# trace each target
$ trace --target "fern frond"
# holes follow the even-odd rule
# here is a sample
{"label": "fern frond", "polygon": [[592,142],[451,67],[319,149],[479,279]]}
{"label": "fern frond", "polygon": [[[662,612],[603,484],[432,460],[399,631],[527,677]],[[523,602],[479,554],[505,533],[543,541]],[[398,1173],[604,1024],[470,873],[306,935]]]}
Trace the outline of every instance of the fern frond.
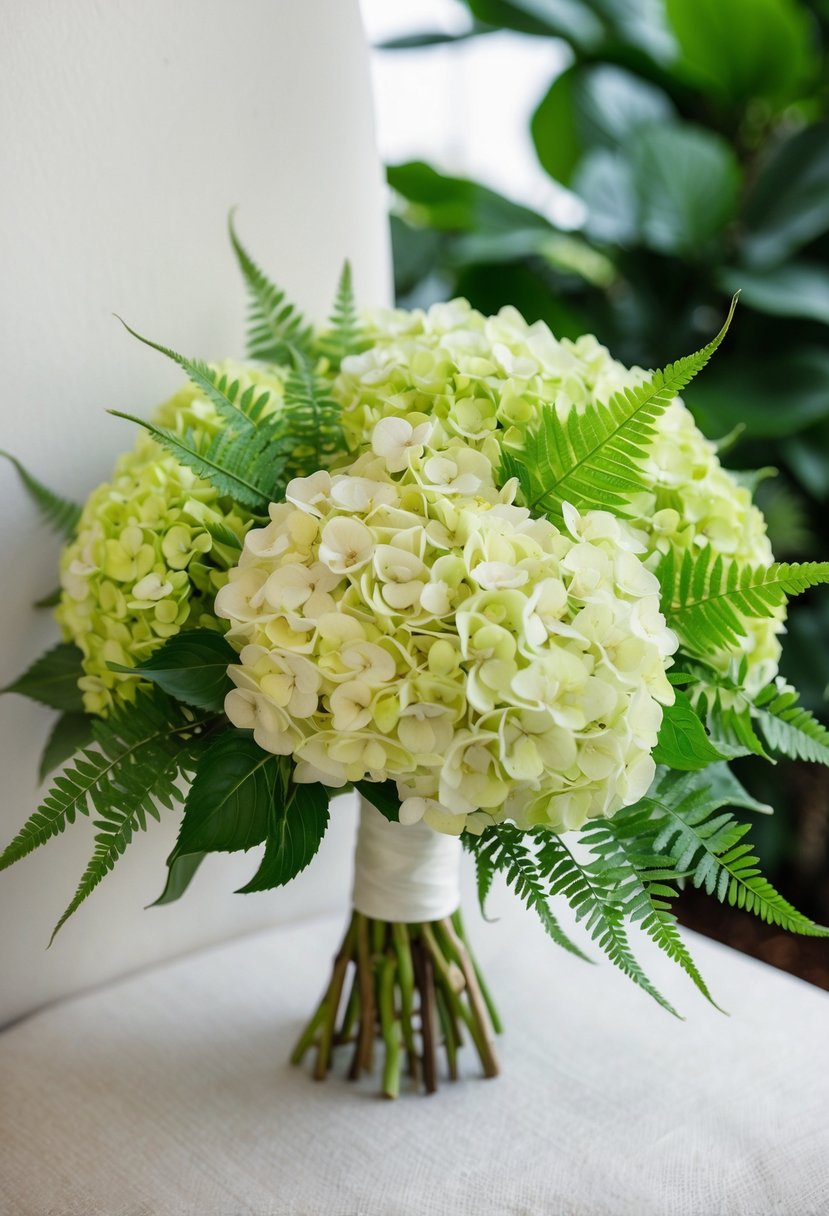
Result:
{"label": "fern frond", "polygon": [[236,234],[231,213],[228,223],[231,242],[248,291],[249,299],[247,357],[265,362],[288,363],[296,352],[310,353],[313,340],[312,330],[298,310],[287,300],[285,292],[272,283],[243,247]]}
{"label": "fern frond", "polygon": [[331,464],[334,457],[345,449],[345,441],[340,422],[341,406],[331,397],[327,384],[305,357],[298,356],[284,386],[284,397],[271,449],[273,454],[281,463],[283,478],[278,487],[282,491],[290,478],[309,475]]}
{"label": "fern frond", "polygon": [[641,470],[642,459],[655,436],[655,421],[679,392],[703,369],[727,333],[736,304],[736,296],[720,333],[701,350],[653,373],[645,384],[615,393],[607,403],[590,402],[582,412],[573,409],[562,422],[552,405],[543,405],[540,426],[527,434],[520,462],[511,456],[502,463],[502,480],[518,477],[524,505],[535,514],[544,514],[555,523],[561,523],[563,503],[569,502],[579,510],[604,509],[619,515],[629,514],[631,498],[646,487]]}
{"label": "fern frond", "polygon": [[467,846],[474,854],[477,862],[480,854],[485,872],[504,873],[507,882],[526,906],[537,914],[545,930],[554,942],[585,961],[590,961],[580,948],[567,937],[549,905],[549,901],[532,851],[524,842],[524,833],[510,824],[500,824],[496,827],[485,830],[480,837],[467,839]]}
{"label": "fern frond", "polygon": [[792,688],[779,688],[774,682],[761,691],[753,702],[753,715],[768,746],[772,751],[793,758],[829,766],[829,731],[807,710],[798,704],[799,694]]}
{"label": "fern frond", "polygon": [[132,704],[115,708],[109,718],[95,720],[92,726],[94,746],[81,751],[55,780],[48,794],[0,856],[0,871],[23,858],[74,822],[78,814],[88,815],[91,807],[102,816],[115,807],[148,808],[154,797],[164,798],[164,789],[156,790],[156,770],[165,768],[165,758],[175,755],[186,756],[194,738],[203,730],[211,715],[194,715],[156,691],[141,690]]}
{"label": "fern frond", "polygon": [[353,293],[351,267],[347,260],[343,266],[327,331],[320,336],[317,343],[317,352],[327,359],[332,369],[338,371],[344,358],[357,353],[364,348],[365,337],[359,318]]}
{"label": "fern frond", "polygon": [[202,745],[200,740],[191,739],[174,749],[159,745],[147,750],[142,761],[142,777],[131,774],[129,789],[124,790],[118,804],[103,804],[99,811],[101,818],[93,822],[97,830],[93,854],[83,874],[72,899],[55,926],[50,939],[50,945],[61,928],[111,870],[123,854],[137,831],[147,829],[149,817],[161,821],[157,803],[171,810],[174,800],[182,797],[177,781],[192,774]]}
{"label": "fern frond", "polygon": [[743,565],[725,558],[709,545],[696,552],[686,551],[678,563],[672,548],[662,559],[658,572],[661,589],[662,610],[670,627],[676,631],[686,652],[704,660],[712,649],[735,648],[746,637],[746,622],[769,618],[787,599],[815,585],[829,581],[829,562],[775,563],[767,567]]}
{"label": "fern frond", "polygon": [[263,416],[271,395],[270,390],[254,383],[242,392],[238,379],[232,379],[230,374],[199,360],[192,360],[171,349],[146,338],[130,327],[122,318],[117,317],[127,332],[141,343],[162,354],[180,367],[191,381],[214,406],[219,416],[231,427],[251,429]]}
{"label": "fern frond", "polygon": [[[679,895],[675,883],[682,875],[676,869],[671,858],[642,853],[638,846],[641,832],[635,816],[629,816],[623,823],[613,819],[591,823],[583,834],[592,854],[610,869],[618,871],[617,895],[627,920],[640,926],[654,944],[685,972],[705,998],[721,1012],[679,932],[677,919],[672,910],[672,901]],[[649,819],[650,811],[639,812],[640,821]],[[644,836],[649,832],[646,821]]]}
{"label": "fern frond", "polygon": [[44,520],[54,531],[67,537],[74,535],[82,510],[80,506],[58,495],[47,487],[30,473],[17,458],[4,450],[0,450],[0,455],[11,463],[15,469],[22,484]]}
{"label": "fern frond", "polygon": [[625,927],[625,908],[620,896],[620,885],[629,878],[629,868],[619,863],[609,867],[600,857],[585,865],[579,862],[561,837],[551,832],[544,832],[537,854],[538,871],[549,883],[550,896],[563,895],[576,915],[577,921],[584,923],[591,936],[613,964],[675,1017],[680,1016],[672,1005],[651,982],[632,951]]}
{"label": "fern frond", "polygon": [[210,482],[220,494],[229,496],[239,503],[256,511],[265,511],[272,497],[281,469],[271,449],[272,432],[270,427],[257,427],[241,436],[227,427],[211,438],[188,430],[182,435],[130,414],[110,409],[111,414],[141,426],[160,444],[172,453],[179,462],[193,469],[198,476]]}
{"label": "fern frond", "polygon": [[[738,821],[724,808],[735,803],[728,790],[718,789],[704,771],[693,773],[668,773],[661,776],[655,787],[630,813],[646,808],[652,812],[647,822],[648,832],[641,844],[657,854],[665,853],[673,859],[677,870],[685,872],[695,886],[729,904],[753,913],[765,922],[777,925],[787,931],[812,936],[829,936],[829,931],[798,912],[762,875],[750,845],[743,840],[750,826]],[[624,824],[626,810],[616,816]]]}

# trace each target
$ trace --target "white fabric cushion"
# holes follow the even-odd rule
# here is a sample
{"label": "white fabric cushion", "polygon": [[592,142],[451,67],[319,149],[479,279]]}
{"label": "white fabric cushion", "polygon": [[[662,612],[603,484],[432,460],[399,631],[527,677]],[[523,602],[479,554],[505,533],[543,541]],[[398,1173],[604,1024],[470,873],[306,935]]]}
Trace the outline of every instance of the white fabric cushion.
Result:
{"label": "white fabric cushion", "polygon": [[295,1037],[318,996],[343,925],[341,916],[287,925],[196,954],[40,1012],[0,1034],[0,1210],[9,1216],[500,1216],[815,1216],[825,1212],[829,1179],[829,999],[826,994],[713,943],[687,935],[729,1019],[709,1008],[667,961],[654,961],[653,976],[689,1016],[685,1024],[672,1020],[607,964],[590,967],[556,949],[510,896],[497,896],[498,924],[473,923],[474,937],[508,1026],[500,1047],[503,1077],[485,1083],[467,1061],[467,1078],[430,1098],[408,1093],[395,1104],[380,1101],[368,1080],[356,1086],[336,1076],[319,1085],[286,1061]]}

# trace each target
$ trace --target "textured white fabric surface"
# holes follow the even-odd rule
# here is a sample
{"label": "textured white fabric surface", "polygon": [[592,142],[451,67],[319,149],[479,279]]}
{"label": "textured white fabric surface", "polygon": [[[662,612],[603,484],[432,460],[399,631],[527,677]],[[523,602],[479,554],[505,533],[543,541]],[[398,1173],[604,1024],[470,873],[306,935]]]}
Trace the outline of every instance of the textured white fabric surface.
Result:
{"label": "textured white fabric surface", "polygon": [[469,1060],[466,1078],[429,1098],[407,1093],[395,1104],[380,1100],[367,1080],[356,1086],[336,1076],[319,1085],[285,1059],[322,986],[345,918],[307,920],[219,946],[37,1013],[0,1035],[0,1212],[8,1216],[559,1216],[822,1216],[829,1193],[829,999],[824,993],[690,934],[699,963],[731,1018],[704,1005],[680,974],[657,962],[651,970],[689,1016],[684,1024],[671,1019],[607,965],[590,967],[556,949],[508,896],[497,895],[498,923],[484,926],[474,918],[473,936],[508,1025],[500,1046],[504,1074],[493,1082],[478,1079]]}
{"label": "textured white fabric surface", "polygon": [[373,919],[411,923],[441,919],[452,914],[460,905],[460,868],[462,849],[459,838],[438,833],[421,823],[405,826],[389,821],[369,803],[360,797],[353,895],[354,906],[360,912]]}

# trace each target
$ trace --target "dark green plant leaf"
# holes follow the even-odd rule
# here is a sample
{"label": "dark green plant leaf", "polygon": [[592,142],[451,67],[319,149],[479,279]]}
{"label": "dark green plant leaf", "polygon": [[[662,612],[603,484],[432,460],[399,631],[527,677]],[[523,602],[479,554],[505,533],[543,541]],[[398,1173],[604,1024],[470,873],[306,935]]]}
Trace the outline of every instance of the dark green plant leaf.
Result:
{"label": "dark green plant leaf", "polygon": [[59,643],[40,658],[22,675],[1,691],[7,693],[17,693],[28,697],[52,708],[64,711],[83,712],[83,701],[77,682],[83,674],[81,651],[71,643]]}
{"label": "dark green plant leaf", "polygon": [[92,718],[83,712],[72,711],[63,713],[55,723],[42,753],[39,769],[39,782],[44,782],[47,776],[82,749],[93,741]]}
{"label": "dark green plant leaf", "polygon": [[809,262],[792,262],[766,269],[725,269],[718,277],[719,285],[727,292],[741,291],[741,301],[755,311],[776,316],[787,316],[811,319],[829,325],[829,269],[817,263]]}
{"label": "dark green plant leaf", "polygon": [[268,831],[269,815],[282,778],[283,759],[262,750],[248,733],[233,729],[213,741],[201,758],[185,802],[184,815],[176,845],[167,864],[188,853],[247,850],[263,841]]}
{"label": "dark green plant leaf", "polygon": [[250,882],[240,889],[238,893],[250,893],[272,889],[286,884],[307,867],[317,852],[328,825],[330,790],[326,787],[316,783],[292,785],[286,797],[278,798],[273,804],[269,814],[265,852],[259,868]]}
{"label": "dark green plant leaf", "polygon": [[180,898],[185,892],[207,854],[203,852],[196,852],[177,856],[172,855],[168,862],[168,875],[164,889],[158,899],[148,906],[153,907],[162,906],[173,902]]}
{"label": "dark green plant leaf", "polygon": [[591,10],[591,5],[580,0],[499,0],[465,0],[475,18],[489,25],[537,35],[562,37],[583,49],[592,49],[601,43],[605,33],[603,23],[596,13]]}
{"label": "dark green plant leaf", "polygon": [[30,473],[26,469],[18,459],[6,451],[0,450],[0,455],[13,465],[25,489],[46,523],[55,531],[70,538],[74,533],[83,510],[80,506],[54,493]]}
{"label": "dark green plant leaf", "polygon": [[419,224],[428,223],[432,228],[448,231],[470,231],[509,232],[518,227],[553,231],[552,225],[542,216],[471,180],[441,174],[424,162],[415,161],[387,167],[387,177],[391,188],[410,204],[410,214],[406,217]]}
{"label": "dark green plant leaf", "polygon": [[581,162],[573,178],[572,188],[588,207],[584,230],[595,240],[601,243],[625,246],[636,244],[639,238],[639,206],[631,166],[621,153],[603,149],[598,149],[587,154]]}
{"label": "dark green plant leaf", "polygon": [[34,602],[32,606],[39,609],[50,608],[57,606],[60,602],[62,593],[62,589],[59,587]]}
{"label": "dark green plant leaf", "polygon": [[112,663],[107,665],[113,670],[153,682],[170,696],[189,705],[204,709],[222,710],[226,694],[233,686],[227,673],[228,666],[238,661],[238,654],[221,635],[210,629],[184,630],[168,640],[148,658],[134,668]]}
{"label": "dark green plant leaf", "polygon": [[665,707],[657,744],[652,754],[655,762],[679,770],[691,770],[702,769],[726,756],[711,742],[700,719],[686,694],[676,689],[674,705]]}
{"label": "dark green plant leaf", "polygon": [[661,123],[638,129],[626,140],[623,151],[631,167],[633,184],[637,200],[640,239],[645,246],[660,253],[677,255],[694,259],[704,256],[729,223],[736,217],[741,175],[735,153],[723,138],[705,129],[681,123]]}
{"label": "dark green plant leaf", "polygon": [[746,202],[743,256],[753,266],[767,266],[779,263],[805,244],[829,230],[829,122],[825,121],[808,127],[779,145],[769,158],[750,191]]}
{"label": "dark green plant leaf", "polygon": [[737,107],[759,97],[779,103],[796,99],[815,71],[816,61],[813,49],[813,27],[805,7],[792,0],[667,0],[667,14],[682,54],[675,70],[726,105]]}
{"label": "dark green plant leaf", "polygon": [[615,149],[626,137],[643,125],[671,120],[676,116],[673,104],[661,89],[626,70],[609,64],[588,65],[576,64],[557,78],[533,115],[531,129],[538,157],[542,165],[551,176],[568,185],[574,170],[584,153],[595,148]]}
{"label": "dark green plant leaf", "polygon": [[390,822],[399,822],[400,799],[397,790],[396,781],[389,780],[384,782],[357,781],[353,787]]}

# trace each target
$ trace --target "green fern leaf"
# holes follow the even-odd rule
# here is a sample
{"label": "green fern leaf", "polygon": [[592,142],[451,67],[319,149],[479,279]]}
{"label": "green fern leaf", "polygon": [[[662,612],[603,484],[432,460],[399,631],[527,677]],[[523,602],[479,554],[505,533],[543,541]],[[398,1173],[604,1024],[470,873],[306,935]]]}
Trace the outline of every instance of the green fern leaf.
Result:
{"label": "green fern leaf", "polygon": [[331,396],[326,383],[315,371],[309,360],[299,355],[285,383],[283,402],[271,449],[274,458],[279,461],[283,472],[278,485],[278,497],[282,497],[287,481],[294,477],[309,476],[318,470],[327,467],[337,455],[345,450],[345,441],[340,422],[341,406]]}
{"label": "green fern leaf", "polygon": [[28,472],[19,460],[4,450],[0,450],[0,455],[13,465],[25,489],[46,523],[59,534],[69,537],[75,534],[82,510],[80,506],[56,494]]}
{"label": "green fern leaf", "polygon": [[523,842],[523,832],[508,824],[501,824],[483,832],[480,837],[466,837],[464,842],[477,859],[482,856],[484,866],[490,871],[503,873],[507,882],[526,906],[537,914],[545,930],[554,942],[585,961],[591,961],[576,944],[567,937],[550,907],[542,878],[539,872],[532,852]]}
{"label": "green fern leaf", "polygon": [[219,416],[233,427],[250,429],[262,418],[271,396],[270,390],[259,385],[252,384],[243,392],[238,380],[231,379],[231,375],[200,360],[191,360],[171,349],[146,338],[130,327],[122,318],[118,317],[127,332],[143,344],[157,351],[178,365],[192,382],[214,406]]}
{"label": "green fern leaf", "polygon": [[619,857],[612,866],[600,857],[587,864],[580,863],[559,835],[545,830],[539,837],[542,841],[537,853],[538,872],[548,881],[550,896],[562,895],[574,911],[578,922],[583,922],[593,939],[614,965],[674,1016],[680,1016],[674,1007],[659,991],[648,977],[632,951],[625,927],[626,908],[622,898],[625,883],[630,882],[631,868],[622,864]]}
{"label": "green fern leaf", "polygon": [[535,514],[544,514],[554,522],[561,524],[563,503],[570,503],[579,510],[606,509],[618,515],[630,514],[630,498],[646,487],[639,465],[655,435],[655,421],[679,392],[703,369],[727,333],[736,305],[735,296],[723,328],[712,341],[701,350],[654,373],[645,384],[615,393],[608,403],[589,403],[583,411],[572,410],[564,421],[560,421],[553,406],[543,405],[540,427],[528,433],[520,460],[510,455],[502,464],[502,481],[517,476],[524,504]]}
{"label": "green fern leaf", "polygon": [[589,825],[583,836],[592,854],[610,869],[618,871],[616,893],[627,920],[638,925],[663,952],[686,973],[704,997],[721,1012],[681,935],[672,908],[672,901],[679,895],[675,884],[683,875],[674,867],[672,859],[640,852],[640,840],[649,834],[651,811],[647,809],[619,820],[597,821]]}
{"label": "green fern leaf", "polygon": [[296,308],[287,299],[284,291],[272,283],[243,247],[236,234],[231,213],[229,220],[229,232],[232,245],[248,291],[249,303],[247,353],[250,358],[272,363],[285,363],[290,361],[296,352],[310,352],[313,339],[312,331]]}
{"label": "green fern leaf", "polygon": [[88,815],[91,807],[102,816],[116,807],[147,808],[147,802],[165,793],[155,789],[155,769],[162,767],[163,758],[171,753],[187,755],[193,736],[199,736],[212,716],[191,714],[159,693],[141,690],[132,704],[116,708],[108,719],[96,719],[92,725],[95,746],[81,751],[56,779],[45,798],[0,856],[0,870],[7,868],[65,830],[66,825],[74,823],[78,814]]}
{"label": "green fern leaf", "polygon": [[807,710],[798,704],[799,696],[795,689],[787,688],[780,689],[776,684],[769,684],[755,699],[753,705],[753,715],[768,746],[772,751],[792,758],[829,765],[829,731]]}
{"label": "green fern leaf", "polygon": [[107,799],[99,808],[100,818],[93,823],[97,830],[93,854],[83,874],[72,899],[55,926],[50,939],[50,945],[61,928],[113,868],[139,830],[146,830],[149,816],[160,822],[157,802],[170,809],[174,800],[182,796],[177,781],[193,772],[201,746],[201,740],[182,741],[179,737],[173,745],[159,740],[153,747],[145,743],[141,764],[141,775],[137,774],[134,751],[128,789],[123,789],[119,803],[113,804]]}
{"label": "green fern leaf", "polygon": [[344,358],[350,355],[358,353],[365,347],[365,335],[361,326],[353,292],[350,262],[346,261],[340,277],[328,330],[320,336],[317,345],[317,352],[327,359],[333,371],[338,371]]}
{"label": "green fern leaf", "polygon": [[633,811],[646,807],[652,811],[650,837],[647,846],[656,854],[666,853],[674,860],[677,870],[686,871],[693,884],[719,900],[754,913],[762,920],[794,933],[820,937],[829,936],[829,931],[798,912],[762,875],[750,845],[743,841],[750,826],[737,821],[724,807],[736,805],[732,792],[717,787],[704,772],[663,774],[649,793]]}
{"label": "green fern leaf", "polygon": [[787,599],[815,585],[829,581],[829,562],[775,563],[767,567],[743,565],[725,558],[707,546],[694,554],[687,550],[678,562],[672,549],[662,559],[658,572],[661,589],[662,610],[670,627],[676,631],[686,652],[704,661],[712,650],[736,648],[745,637],[747,621],[768,619]]}
{"label": "green fern leaf", "polygon": [[273,497],[269,488],[275,481],[278,462],[274,459],[267,461],[267,447],[271,429],[255,428],[252,433],[241,438],[227,428],[211,439],[195,435],[189,429],[183,436],[132,415],[111,409],[110,413],[142,427],[160,444],[172,453],[179,462],[193,469],[198,476],[210,482],[220,494],[228,496],[240,504],[263,513]]}

